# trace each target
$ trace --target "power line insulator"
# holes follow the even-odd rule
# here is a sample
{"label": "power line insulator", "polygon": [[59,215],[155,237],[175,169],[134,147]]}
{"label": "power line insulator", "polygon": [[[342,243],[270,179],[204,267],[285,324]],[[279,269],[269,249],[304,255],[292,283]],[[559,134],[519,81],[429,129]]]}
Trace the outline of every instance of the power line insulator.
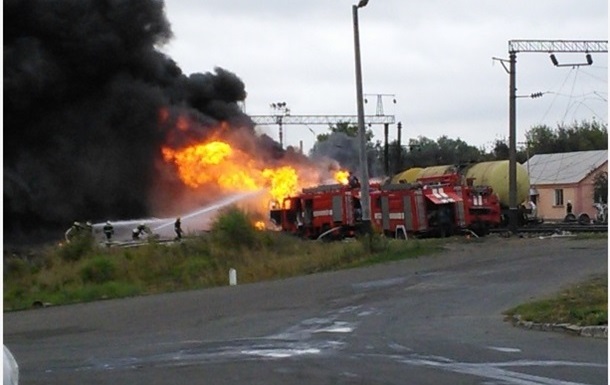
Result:
{"label": "power line insulator", "polygon": [[559,65],[558,61],[554,54],[551,54],[550,57],[551,60],[554,65],[557,66]]}
{"label": "power line insulator", "polygon": [[593,60],[591,55],[590,54],[586,54],[586,60],[588,64],[588,65],[592,65],[593,64]]}

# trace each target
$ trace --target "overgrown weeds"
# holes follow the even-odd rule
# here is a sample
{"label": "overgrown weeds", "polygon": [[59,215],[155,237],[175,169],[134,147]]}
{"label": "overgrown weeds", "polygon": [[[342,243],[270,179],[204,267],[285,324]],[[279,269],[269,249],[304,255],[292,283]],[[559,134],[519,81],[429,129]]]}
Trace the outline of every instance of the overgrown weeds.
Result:
{"label": "overgrown weeds", "polygon": [[209,233],[171,244],[149,243],[136,248],[100,247],[89,237],[80,238],[68,244],[43,250],[36,256],[28,259],[16,257],[5,258],[4,283],[4,310],[29,308],[34,303],[50,303],[55,305],[104,299],[210,287],[228,284],[228,273],[231,268],[237,269],[239,282],[244,283],[275,279],[414,257],[440,250],[440,243],[435,240],[391,240],[373,234],[372,238],[329,243],[303,240],[280,232],[255,230],[254,218],[248,213],[231,206],[219,215],[212,225]]}

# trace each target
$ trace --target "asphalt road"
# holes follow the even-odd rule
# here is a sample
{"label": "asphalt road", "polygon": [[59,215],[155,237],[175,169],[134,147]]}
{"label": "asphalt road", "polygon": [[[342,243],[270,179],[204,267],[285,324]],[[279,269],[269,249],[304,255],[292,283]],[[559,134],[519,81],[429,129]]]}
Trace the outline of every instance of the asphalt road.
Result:
{"label": "asphalt road", "polygon": [[608,273],[608,240],[540,239],[504,239],[489,237],[483,244],[450,244],[447,251],[439,255],[369,267],[254,284],[24,311],[4,314],[4,341],[20,364],[20,384],[406,384],[563,385],[608,383],[608,340],[522,329],[503,321],[502,311],[535,297],[552,294],[569,284],[578,282],[596,273]]}

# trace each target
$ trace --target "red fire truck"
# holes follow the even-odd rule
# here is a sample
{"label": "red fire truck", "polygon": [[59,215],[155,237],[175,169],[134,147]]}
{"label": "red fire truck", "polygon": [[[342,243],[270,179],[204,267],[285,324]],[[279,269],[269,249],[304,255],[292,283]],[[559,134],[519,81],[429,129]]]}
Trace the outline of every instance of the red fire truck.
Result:
{"label": "red fire truck", "polygon": [[498,226],[500,222],[500,205],[496,196],[490,187],[475,187],[461,183],[460,177],[455,174],[440,177],[422,178],[413,184],[392,184],[381,186],[378,195],[372,194],[371,206],[373,222],[388,236],[400,237],[404,238],[410,236],[438,236],[442,237],[461,232],[466,229],[472,230],[478,235],[485,235],[489,228]]}
{"label": "red fire truck", "polygon": [[[490,187],[475,187],[461,181],[457,174],[428,178],[423,178],[412,184],[370,184],[371,210],[371,221],[374,226],[388,236],[405,238],[413,236],[446,236],[459,233],[466,229],[474,231],[480,235],[485,234],[490,227],[498,226],[500,222],[500,206],[497,198]],[[271,220],[284,231],[308,238],[315,238],[329,236],[333,238],[349,236],[359,231],[362,220],[362,212],[359,188],[351,188],[347,185],[335,184],[303,189],[301,194],[287,198],[282,202],[273,204],[270,213]]]}
{"label": "red fire truck", "polygon": [[303,189],[301,194],[286,198],[281,203],[273,202],[270,214],[271,220],[283,230],[292,233],[308,238],[316,238],[332,230],[335,236],[344,236],[352,233],[357,230],[358,225],[361,221],[362,212],[360,202],[360,189],[341,184],[333,184]]}

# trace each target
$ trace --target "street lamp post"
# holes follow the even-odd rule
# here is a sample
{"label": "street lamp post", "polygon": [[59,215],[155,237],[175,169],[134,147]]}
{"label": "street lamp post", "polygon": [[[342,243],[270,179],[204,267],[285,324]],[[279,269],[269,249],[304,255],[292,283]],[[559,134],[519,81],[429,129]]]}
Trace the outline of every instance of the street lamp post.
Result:
{"label": "street lamp post", "polygon": [[366,150],[366,137],[364,117],[364,109],[361,62],[359,37],[358,18],[358,9],[367,5],[368,0],[361,0],[357,5],[352,5],[354,36],[355,58],[356,88],[357,96],[357,112],[360,162],[361,176],[361,191],[362,221],[363,229],[366,233],[370,233],[372,229],[371,225],[370,206],[370,198],[369,179],[368,166]]}

